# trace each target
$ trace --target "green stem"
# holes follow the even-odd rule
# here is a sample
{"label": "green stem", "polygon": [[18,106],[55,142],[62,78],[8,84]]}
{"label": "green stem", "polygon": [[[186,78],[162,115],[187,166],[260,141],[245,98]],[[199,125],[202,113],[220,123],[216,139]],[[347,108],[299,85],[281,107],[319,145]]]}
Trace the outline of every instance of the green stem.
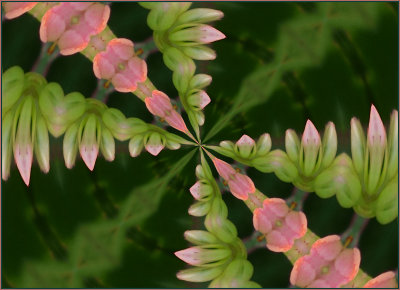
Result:
{"label": "green stem", "polygon": [[42,46],[41,52],[39,56],[32,69],[32,71],[40,74],[44,76],[46,76],[47,73],[53,61],[59,56],[59,52],[57,48],[53,52],[48,52],[52,45],[52,43],[48,42],[50,43],[44,43]]}

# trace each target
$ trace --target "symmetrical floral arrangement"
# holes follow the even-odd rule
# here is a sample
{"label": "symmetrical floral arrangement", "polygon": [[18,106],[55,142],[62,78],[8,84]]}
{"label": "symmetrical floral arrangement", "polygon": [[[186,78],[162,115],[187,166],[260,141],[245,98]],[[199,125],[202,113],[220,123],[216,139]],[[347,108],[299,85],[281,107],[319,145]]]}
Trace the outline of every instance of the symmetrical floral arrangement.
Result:
{"label": "symmetrical floral arrangement", "polygon": [[[253,214],[253,226],[258,233],[256,242],[265,243],[268,250],[285,254],[293,265],[290,275],[290,285],[305,288],[328,288],[349,287],[356,288],[397,287],[395,273],[390,271],[373,278],[360,269],[361,252],[353,243],[354,235],[317,237],[307,226],[307,217],[301,210],[301,197],[304,192],[313,192],[323,199],[336,195],[338,203],[345,208],[352,208],[362,218],[377,218],[378,223],[387,224],[398,217],[398,113],[395,109],[391,115],[389,128],[385,127],[375,107],[371,105],[369,125],[366,134],[357,118],[351,119],[351,156],[345,153],[337,154],[338,140],[334,123],[328,122],[322,137],[310,119],[300,138],[294,130],[288,129],[285,136],[285,151],[273,148],[269,133],[262,134],[257,141],[244,134],[237,142],[223,141],[217,146],[203,143],[200,130],[205,121],[203,109],[213,101],[204,89],[213,81],[210,75],[196,73],[196,61],[213,60],[217,55],[207,44],[224,39],[225,35],[207,23],[219,20],[224,16],[221,11],[203,8],[190,8],[191,2],[144,2],[140,4],[149,11],[147,22],[153,32],[154,42],[163,55],[164,64],[173,72],[172,81],[179,94],[179,101],[173,100],[155,86],[148,77],[143,48],[137,49],[131,40],[116,37],[107,25],[111,10],[107,4],[91,2],[4,2],[5,18],[11,19],[28,12],[40,21],[40,40],[48,46],[46,59],[59,53],[64,56],[81,53],[93,62],[93,72],[101,85],[97,94],[103,98],[113,90],[136,95],[156,118],[158,124],[151,124],[134,117],[127,118],[119,109],[111,108],[97,98],[86,98],[78,92],[66,94],[58,83],[47,82],[42,72],[25,72],[17,65],[2,73],[2,180],[8,180],[13,159],[25,184],[29,186],[31,169],[34,157],[44,174],[50,171],[50,148],[49,133],[56,138],[63,136],[63,154],[66,168],[74,168],[78,152],[88,169],[93,170],[100,152],[106,160],[113,161],[115,157],[115,141],[129,141],[129,153],[133,158],[142,153],[143,149],[156,157],[164,148],[177,151],[182,145],[198,147],[201,161],[195,173],[198,180],[189,190],[195,201],[189,209],[189,214],[196,217],[204,217],[204,230],[186,230],[185,239],[194,245],[174,254],[191,267],[176,274],[179,279],[192,282],[210,282],[209,288],[256,288],[261,286],[252,280],[253,266],[247,259],[246,246],[238,236],[236,227],[228,218],[228,209],[222,197],[221,190],[226,190],[246,205]],[[247,176],[242,167],[235,167],[212,154],[211,151],[264,173],[274,173],[281,181],[293,184],[299,190],[293,199],[269,198],[257,189],[257,185]],[[185,136],[169,132],[160,126],[167,124]],[[213,175],[210,160],[221,178],[222,184]],[[182,115],[185,111],[191,126],[187,126]]]}

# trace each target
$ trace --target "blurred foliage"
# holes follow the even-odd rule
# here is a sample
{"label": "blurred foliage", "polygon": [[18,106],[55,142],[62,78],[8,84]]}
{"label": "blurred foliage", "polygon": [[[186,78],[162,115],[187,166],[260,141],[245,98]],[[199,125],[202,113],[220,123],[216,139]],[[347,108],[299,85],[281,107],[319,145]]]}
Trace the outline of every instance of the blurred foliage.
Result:
{"label": "blurred foliage", "polygon": [[[390,111],[398,107],[398,2],[333,3],[329,2],[313,3],[245,3],[207,2],[194,5],[222,10],[226,16],[216,25],[228,38],[213,45],[219,56],[214,62],[199,64],[200,72],[212,74],[213,82],[208,91],[213,102],[205,109],[206,121],[202,134],[208,144],[215,144],[223,140],[236,140],[245,133],[255,138],[268,131],[273,138],[273,147],[283,147],[284,133],[288,127],[302,132],[307,118],[311,119],[320,131],[329,120],[336,124],[339,137],[339,152],[349,151],[350,118],[356,115],[366,126],[371,102],[375,104],[384,122],[388,123]],[[199,161],[196,153],[185,148],[177,151],[163,151],[157,158],[145,153],[134,159],[129,157],[127,143],[117,143],[117,159],[111,163],[98,159],[94,172],[90,172],[80,160],[72,170],[66,170],[62,158],[60,138],[51,140],[51,171],[45,176],[34,163],[30,187],[26,189],[14,165],[9,181],[2,183],[2,268],[2,287],[83,287],[92,288],[143,287],[172,288],[193,286],[176,279],[175,273],[186,266],[174,256],[173,252],[187,247],[182,232],[199,227],[199,221],[189,216],[186,212],[192,201],[188,189],[195,181],[194,168]],[[398,267],[398,220],[383,227],[372,219],[360,239],[361,268],[373,276]],[[40,52],[39,23],[28,14],[2,24],[3,50],[3,70],[18,64],[26,71],[30,71]],[[51,66],[46,79],[60,83],[66,93],[79,91],[89,98],[97,86],[91,62],[79,55],[60,57]],[[341,234],[351,221],[352,210],[341,208],[334,197],[324,201],[311,193],[304,206],[310,229],[319,235]],[[140,42],[152,35],[146,24],[147,11],[135,3],[112,3],[109,25],[116,35]],[[253,280],[265,287],[288,287],[291,266],[284,255],[259,249],[248,256],[256,271]],[[149,76],[156,86],[172,97],[177,95],[171,80],[171,72],[163,65],[161,53],[154,53],[148,58]],[[280,182],[273,174],[262,174],[251,168],[248,174],[260,190],[269,196],[288,197],[293,189],[291,185]],[[143,103],[131,94],[113,93],[108,100],[108,106],[118,108],[126,115],[152,120]],[[252,217],[241,201],[225,193],[230,219],[237,226],[240,238],[252,234]]]}

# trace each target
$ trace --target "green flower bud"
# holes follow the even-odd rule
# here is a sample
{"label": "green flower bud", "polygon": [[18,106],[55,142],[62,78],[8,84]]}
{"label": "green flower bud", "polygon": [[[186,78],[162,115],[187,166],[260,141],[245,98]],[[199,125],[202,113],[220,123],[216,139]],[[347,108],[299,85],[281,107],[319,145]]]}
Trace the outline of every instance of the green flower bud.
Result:
{"label": "green flower bud", "polygon": [[250,262],[244,259],[235,259],[228,265],[224,272],[219,279],[221,288],[228,288],[233,287],[235,288],[242,283],[249,280],[253,274],[253,267]]}
{"label": "green flower bud", "polygon": [[320,136],[317,130],[311,121],[307,120],[304,132],[302,136],[300,153],[299,160],[299,164],[302,169],[302,173],[306,176],[311,176],[319,167],[319,160],[321,157],[321,141]]}
{"label": "green flower bud", "polygon": [[295,131],[291,129],[287,129],[289,130],[286,130],[285,141],[285,148],[288,156],[290,160],[296,163],[299,159],[300,149],[300,141]]}
{"label": "green flower bud", "polygon": [[22,94],[24,87],[24,72],[19,66],[15,66],[10,68],[2,74],[2,113],[4,118],[6,112],[15,104]]}
{"label": "green flower bud", "polygon": [[377,201],[376,206],[376,215],[378,222],[382,224],[386,224],[394,220],[398,215],[398,178],[396,177],[388,184],[386,186],[380,194]]}
{"label": "green flower bud", "polygon": [[373,105],[371,107],[370,119],[367,136],[367,155],[369,158],[369,162],[365,161],[364,166],[364,177],[366,188],[366,193],[370,195],[374,195],[377,189],[382,181],[381,175],[383,170],[385,154],[386,154],[386,146],[387,142],[386,135],[386,131],[382,121],[377,111]]}
{"label": "green flower bud", "polygon": [[359,176],[363,175],[364,166],[365,150],[366,147],[365,142],[365,136],[360,121],[356,118],[352,118],[351,121],[351,146],[352,158],[354,166],[355,169]]}
{"label": "green flower bud", "polygon": [[391,115],[388,140],[388,163],[387,168],[386,179],[389,180],[393,177],[398,175],[398,166],[399,168],[398,159],[398,111],[394,110]]}
{"label": "green flower bud", "polygon": [[3,180],[7,180],[10,174],[10,169],[12,157],[12,145],[13,147],[12,139],[13,141],[12,131],[14,116],[11,111],[7,113],[3,114],[2,131],[2,139],[1,137],[2,143],[2,178]]}
{"label": "green flower bud", "polygon": [[248,159],[252,157],[256,154],[256,148],[255,141],[247,135],[243,135],[236,143],[234,147],[234,150],[236,154],[245,159]]}
{"label": "green flower bud", "polygon": [[147,22],[149,26],[152,30],[163,31],[168,29],[172,26],[179,15],[178,13],[182,13],[182,8],[180,3],[176,2],[161,2],[151,8],[152,9],[148,15]]}
{"label": "green flower bud", "polygon": [[177,278],[181,280],[192,282],[204,282],[212,280],[219,276],[223,271],[225,267],[223,265],[221,266],[211,268],[197,267],[192,268],[183,270],[177,273]]}
{"label": "green flower bud", "polygon": [[100,139],[101,134],[100,129],[100,125],[96,115],[92,113],[88,117],[86,122],[85,122],[82,135],[79,135],[79,148],[80,154],[84,162],[91,172],[94,168],[97,157],[98,156]]}
{"label": "green flower bud", "polygon": [[207,215],[209,212],[211,207],[211,203],[207,201],[205,202],[201,201],[197,201],[199,202],[196,202],[188,208],[188,213],[193,216],[200,217]]}
{"label": "green flower bud", "polygon": [[334,123],[330,122],[329,121],[325,128],[324,134],[322,142],[322,154],[323,152],[322,161],[322,165],[321,163],[322,168],[326,168],[327,167],[332,163],[335,158],[337,149],[337,135]]}
{"label": "green flower bud", "polygon": [[257,156],[261,156],[265,155],[270,151],[272,144],[270,136],[268,133],[263,133],[259,138],[256,145],[257,155]]}
{"label": "green flower bud", "polygon": [[158,133],[156,132],[152,132],[148,134],[147,134],[144,139],[144,144],[147,151],[154,156],[157,156],[165,146],[166,141],[164,136],[162,136]]}
{"label": "green flower bud", "polygon": [[121,141],[124,141],[132,137],[132,136],[146,132],[148,128],[146,123],[141,120],[137,118],[126,118],[122,112],[117,109],[113,108],[109,108],[102,114],[102,118],[103,122],[107,127],[111,131],[115,138]]}
{"label": "green flower bud", "polygon": [[196,177],[199,179],[206,179],[206,176],[203,168],[202,165],[197,165],[195,171]]}
{"label": "green flower bud", "polygon": [[36,158],[41,169],[44,173],[48,173],[49,169],[50,169],[49,154],[49,142],[48,131],[45,120],[44,119],[41,115],[39,115],[36,122],[36,135],[34,149]]}
{"label": "green flower bud", "polygon": [[113,161],[115,158],[115,142],[113,136],[110,131],[106,128],[103,127],[102,130],[101,135],[100,150],[107,161]]}
{"label": "green flower bud", "polygon": [[255,168],[262,172],[268,173],[274,171],[278,178],[285,182],[292,182],[298,175],[298,171],[295,165],[291,162],[286,153],[281,150],[274,150],[264,157],[260,157],[256,158],[252,162]]}
{"label": "green flower bud", "polygon": [[42,113],[47,120],[50,133],[54,136],[57,137],[63,134],[69,125],[82,116],[86,108],[86,104],[84,96],[78,92],[71,93],[64,97],[64,93],[60,85],[56,83],[50,83],[44,87],[39,96],[39,106]]}
{"label": "green flower bud", "polygon": [[183,25],[185,26],[175,28],[174,31],[169,34],[169,40],[176,45],[181,46],[193,46],[199,44],[206,44],[226,38],[225,35],[210,25],[199,24],[191,26]]}
{"label": "green flower bud", "polygon": [[323,198],[327,198],[335,194],[339,203],[342,207],[347,208],[354,206],[358,202],[361,197],[361,185],[354,169],[350,158],[344,153],[337,157],[331,167],[323,171],[316,178],[314,184],[316,194]]}
{"label": "green flower bud", "polygon": [[237,236],[237,232],[236,228],[233,223],[232,223],[228,220],[219,216],[216,216],[209,214],[206,217],[205,221],[205,225],[207,229],[208,230],[214,234],[217,238],[226,243],[231,243],[235,240]]}
{"label": "green flower bud", "polygon": [[192,89],[202,89],[208,86],[209,86],[212,81],[212,77],[210,75],[204,74],[197,74],[193,76],[190,82],[189,87]]}
{"label": "green flower bud", "polygon": [[216,52],[212,49],[206,46],[202,45],[197,45],[193,46],[181,47],[183,53],[187,55],[189,57],[196,60],[214,60],[216,57]]}
{"label": "green flower bud", "polygon": [[78,149],[78,134],[80,135],[82,131],[82,126],[79,125],[79,123],[74,123],[66,130],[63,141],[63,153],[65,164],[68,169],[70,169],[74,166]]}
{"label": "green flower bud", "polygon": [[131,157],[135,157],[139,156],[144,147],[144,145],[143,136],[139,135],[136,135],[130,140],[129,145],[129,150]]}
{"label": "green flower bud", "polygon": [[30,177],[31,169],[33,158],[33,147],[32,132],[35,131],[36,115],[36,109],[33,98],[32,96],[27,96],[23,102],[21,110],[18,116],[18,125],[16,129],[16,133],[14,141],[14,149],[13,147],[14,154],[14,158],[18,169],[25,184],[28,186],[30,181]]}
{"label": "green flower bud", "polygon": [[185,12],[180,15],[177,21],[177,25],[187,23],[204,23],[216,21],[221,19],[224,15],[222,11],[206,8],[194,8],[196,9],[192,9]]}
{"label": "green flower bud", "polygon": [[224,245],[220,244],[206,244],[208,245],[197,246],[189,248],[179,251],[175,252],[175,254],[178,258],[191,265],[196,266],[200,266],[204,267],[213,268],[220,265],[225,263],[227,259],[233,254],[230,249]]}
{"label": "green flower bud", "polygon": [[216,244],[219,242],[217,238],[211,233],[207,231],[199,230],[192,230],[188,231],[185,231],[184,236],[186,240],[193,244],[197,245]]}

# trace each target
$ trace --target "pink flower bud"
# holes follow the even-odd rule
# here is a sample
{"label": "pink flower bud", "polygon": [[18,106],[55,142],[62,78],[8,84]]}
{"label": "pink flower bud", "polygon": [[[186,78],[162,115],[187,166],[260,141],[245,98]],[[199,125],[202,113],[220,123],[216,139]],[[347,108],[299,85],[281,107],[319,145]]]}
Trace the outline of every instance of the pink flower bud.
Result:
{"label": "pink flower bud", "polygon": [[238,173],[232,166],[225,162],[215,157],[212,160],[220,176],[227,181],[230,190],[233,195],[237,198],[243,200],[247,200],[248,194],[255,193],[255,187],[253,182],[248,176]]}
{"label": "pink flower bud", "polygon": [[272,251],[277,252],[285,252],[291,249],[294,243],[295,239],[301,238],[307,232],[307,219],[303,212],[296,212],[290,210],[283,199],[275,198],[270,198],[263,201],[263,208],[257,208],[254,212],[253,220],[254,228],[265,235],[267,242],[267,248]]}
{"label": "pink flower bud", "polygon": [[63,2],[58,5],[48,10],[43,16],[40,28],[40,38],[42,42],[57,42],[62,55],[70,55],[84,50],[87,46],[92,36],[97,34],[104,30],[110,15],[110,10],[109,6],[98,3],[90,2],[77,2],[73,3]]}
{"label": "pink flower bud", "polygon": [[188,130],[183,119],[179,113],[174,109],[168,96],[162,92],[157,90],[154,90],[151,97],[146,97],[145,100],[146,106],[151,113],[162,118],[172,127],[180,131],[184,132],[188,132]]}
{"label": "pink flower bud", "polygon": [[147,79],[147,66],[144,60],[137,57],[134,53],[134,44],[130,40],[122,38],[112,39],[107,45],[106,51],[98,53],[93,60],[93,69],[97,78],[110,80],[118,92],[132,92],[136,90],[138,83],[143,82]]}
{"label": "pink flower bud", "polygon": [[368,131],[367,135],[368,145],[371,146],[380,146],[385,147],[386,145],[386,131],[382,121],[379,114],[376,109],[374,105],[371,105],[370,117]]}
{"label": "pink flower bud", "polygon": [[353,279],[356,275],[359,269],[360,261],[360,251],[356,248],[351,249],[343,247],[339,236],[335,235],[331,235],[316,241],[312,246],[309,254],[300,258],[295,263],[290,278],[291,284],[304,288],[304,287],[313,288],[338,288],[344,285]]}
{"label": "pink flower bud", "polygon": [[303,154],[304,154],[303,158],[300,158],[300,162],[302,163],[303,168],[303,172],[305,176],[309,176],[313,173],[316,168],[317,164],[317,160],[321,145],[321,139],[319,134],[313,123],[308,119],[302,137],[301,146],[303,149]]}
{"label": "pink flower bud", "polygon": [[5,18],[10,19],[12,19],[20,16],[33,8],[38,2],[3,2],[3,7],[5,11]]}

